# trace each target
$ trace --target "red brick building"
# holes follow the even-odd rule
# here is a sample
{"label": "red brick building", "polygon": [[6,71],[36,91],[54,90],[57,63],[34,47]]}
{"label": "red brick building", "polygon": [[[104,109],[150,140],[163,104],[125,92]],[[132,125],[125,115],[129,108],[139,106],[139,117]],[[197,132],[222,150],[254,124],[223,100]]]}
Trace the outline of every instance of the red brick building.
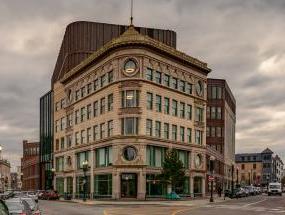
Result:
{"label": "red brick building", "polygon": [[28,191],[29,190],[38,190],[39,188],[39,142],[29,142],[25,140],[23,142],[23,156],[21,160],[22,172],[23,173],[22,190]]}

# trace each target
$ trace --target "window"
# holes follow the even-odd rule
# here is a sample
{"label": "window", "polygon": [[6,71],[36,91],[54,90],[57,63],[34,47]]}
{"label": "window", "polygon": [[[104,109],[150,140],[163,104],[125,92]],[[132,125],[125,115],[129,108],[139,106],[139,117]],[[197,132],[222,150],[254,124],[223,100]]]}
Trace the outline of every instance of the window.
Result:
{"label": "window", "polygon": [[177,138],[177,125],[172,125],[172,140],[175,140],[176,142]]}
{"label": "window", "polygon": [[85,97],[86,93],[86,89],[87,88],[83,87],[81,89],[81,98]]}
{"label": "window", "polygon": [[146,135],[151,136],[152,136],[152,120],[148,119],[146,121]]}
{"label": "window", "polygon": [[88,143],[92,140],[91,127],[87,128],[87,143]]}
{"label": "window", "polygon": [[169,124],[168,123],[164,123],[164,139],[169,139]]}
{"label": "window", "polygon": [[169,105],[170,101],[169,98],[165,97],[164,98],[164,112],[165,114],[169,114],[170,110],[170,106],[169,108],[170,104]]}
{"label": "window", "polygon": [[138,107],[139,105],[139,91],[129,90],[125,91],[122,91],[122,106],[123,108],[128,107]]}
{"label": "window", "polygon": [[95,189],[94,198],[96,198],[96,196],[100,197],[111,197],[112,195],[112,174],[102,174],[98,175],[95,175]]}
{"label": "window", "polygon": [[155,137],[156,137],[160,138],[161,136],[161,122],[160,121],[156,121],[155,124]]}
{"label": "window", "polygon": [[155,82],[159,84],[161,84],[161,72],[156,71],[155,74]]}
{"label": "window", "polygon": [[75,144],[78,145],[80,140],[80,138],[79,134],[80,136],[79,132],[76,132],[75,135]]}
{"label": "window", "polygon": [[63,171],[64,169],[64,157],[57,157],[56,160],[56,171]]}
{"label": "window", "polygon": [[121,129],[122,127],[122,135],[137,135],[138,133],[138,118],[136,117],[126,117],[128,118],[123,118],[121,122],[122,124]]}
{"label": "window", "polygon": [[108,71],[108,83],[112,83],[113,81],[113,75],[114,77],[113,72],[114,71],[110,71],[109,73]]}
{"label": "window", "polygon": [[211,129],[211,137],[215,137],[216,135],[216,127],[211,127],[210,131]]}
{"label": "window", "polygon": [[101,98],[100,103],[100,114],[104,114],[105,112],[105,98]]}
{"label": "window", "polygon": [[157,95],[156,96],[156,110],[157,112],[161,112],[162,110],[162,106],[161,102],[162,102],[161,96]]}
{"label": "window", "polygon": [[221,107],[217,107],[217,119],[222,119],[222,114]]}
{"label": "window", "polygon": [[94,81],[94,91],[97,91],[99,88],[99,80],[97,79],[95,80]]}
{"label": "window", "polygon": [[192,84],[188,83],[186,83],[186,93],[191,95],[192,93]]}
{"label": "window", "polygon": [[111,121],[108,121],[108,137],[112,136],[113,134],[113,120],[109,120]]}
{"label": "window", "polygon": [[223,136],[222,132],[222,128],[220,127],[216,127],[216,136],[218,137],[222,137]]}
{"label": "window", "polygon": [[95,101],[93,104],[93,110],[94,112],[93,113],[94,117],[98,116],[99,113],[98,108],[98,101]]}
{"label": "window", "polygon": [[189,164],[188,159],[188,153],[189,152],[185,151],[178,150],[178,157],[181,162],[182,162],[184,167],[188,169],[188,162]]}
{"label": "window", "polygon": [[170,76],[166,74],[164,74],[164,85],[168,86],[169,88],[170,84]]}
{"label": "window", "polygon": [[80,90],[76,90],[75,97],[76,102],[80,97]]}
{"label": "window", "polygon": [[62,110],[65,106],[65,99],[62,99],[60,105],[60,107]]}
{"label": "window", "polygon": [[60,122],[60,126],[61,132],[64,128],[65,130],[65,118],[63,118],[65,117],[61,118]]}
{"label": "window", "polygon": [[65,145],[65,141],[64,137],[61,137],[61,149],[64,149]]}
{"label": "window", "polygon": [[187,142],[190,143],[192,142],[192,129],[191,128],[187,128]]}
{"label": "window", "polygon": [[180,80],[179,83],[179,90],[183,92],[185,92],[185,81]]}
{"label": "window", "polygon": [[85,130],[82,130],[81,133],[81,144],[85,144],[86,143],[85,139],[86,141],[86,134]]}
{"label": "window", "polygon": [[211,107],[211,119],[216,119],[216,107]]}
{"label": "window", "polygon": [[92,83],[88,83],[87,88],[87,94],[90,94],[92,90]]}
{"label": "window", "polygon": [[217,99],[222,99],[222,88],[221,87],[217,87]]}
{"label": "window", "polygon": [[177,116],[178,114],[177,105],[177,101],[176,100],[172,100],[172,114],[173,116]]}
{"label": "window", "polygon": [[186,112],[186,118],[189,120],[193,119],[192,118],[192,106],[191,105],[187,105]]}
{"label": "window", "polygon": [[147,149],[147,157],[146,155],[147,164],[148,166],[157,167],[162,167],[163,161],[164,163],[165,153],[165,149],[161,147],[149,146],[148,144]]}
{"label": "window", "polygon": [[146,79],[150,81],[154,80],[153,79],[153,70],[149,68],[147,68],[146,73]]}
{"label": "window", "polygon": [[96,166],[99,167],[103,167],[112,165],[112,158],[113,156],[112,151],[112,147],[106,147],[102,148],[96,149]]}
{"label": "window", "polygon": [[242,169],[243,171],[245,169],[245,165],[243,163],[241,167]]}
{"label": "window", "polygon": [[92,109],[91,104],[88,104],[87,107],[87,120],[91,119],[92,111]]}
{"label": "window", "polygon": [[253,164],[253,169],[256,169],[256,164]]}
{"label": "window", "polygon": [[203,108],[196,107],[196,116],[195,120],[199,122],[202,122],[203,120]]}
{"label": "window", "polygon": [[[59,150],[59,139],[56,139],[56,145],[55,148],[56,146],[56,151]],[[26,155],[29,155],[28,149],[27,148]]]}
{"label": "window", "polygon": [[109,94],[111,95],[108,95],[108,111],[112,111],[113,109],[113,94]]}
{"label": "window", "polygon": [[100,83],[101,87],[107,86],[106,85],[106,74],[102,75],[100,79]]}
{"label": "window", "polygon": [[94,125],[96,126],[93,126],[93,140],[95,141],[99,139],[99,129],[98,125]]}
{"label": "window", "polygon": [[199,145],[202,145],[202,131],[198,130],[195,130],[195,143]]}
{"label": "window", "polygon": [[105,137],[105,123],[101,123],[100,126],[100,139],[106,138]]}
{"label": "window", "polygon": [[172,80],[171,84],[173,85],[171,86],[173,89],[177,89],[178,88],[178,84],[177,81],[178,83],[177,78],[172,77],[171,81]]}
{"label": "window", "polygon": [[72,145],[72,137],[73,136],[70,135],[66,136],[67,142],[67,148],[70,148]]}
{"label": "window", "polygon": [[185,117],[185,103],[181,102],[180,103],[180,117],[183,118]]}
{"label": "window", "polygon": [[209,137],[210,137],[210,129],[212,128],[207,126],[206,129],[206,136]]}
{"label": "window", "polygon": [[180,141],[183,142],[185,141],[185,128],[181,126],[180,129]]}
{"label": "window", "polygon": [[153,94],[151,93],[147,93],[147,108],[148,110],[152,110],[153,108]]}
{"label": "window", "polygon": [[55,132],[58,132],[59,130],[59,120],[56,120],[55,125]]}
{"label": "window", "polygon": [[67,126],[70,127],[73,125],[73,114],[69,114],[67,117]]}
{"label": "window", "polygon": [[85,107],[82,107],[81,110],[81,118],[80,119],[82,123],[85,119]]}
{"label": "window", "polygon": [[81,152],[76,154],[77,160],[77,169],[82,169],[83,167],[83,162],[85,161],[89,161],[89,156],[90,158],[89,154],[90,156],[90,151],[84,151],[86,152]]}

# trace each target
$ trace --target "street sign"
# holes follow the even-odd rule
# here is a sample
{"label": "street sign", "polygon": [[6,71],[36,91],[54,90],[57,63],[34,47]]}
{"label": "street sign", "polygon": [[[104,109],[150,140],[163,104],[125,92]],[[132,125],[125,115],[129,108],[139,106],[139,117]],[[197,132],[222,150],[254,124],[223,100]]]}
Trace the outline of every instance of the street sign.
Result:
{"label": "street sign", "polygon": [[210,182],[215,180],[214,176],[208,176],[208,181],[210,181]]}

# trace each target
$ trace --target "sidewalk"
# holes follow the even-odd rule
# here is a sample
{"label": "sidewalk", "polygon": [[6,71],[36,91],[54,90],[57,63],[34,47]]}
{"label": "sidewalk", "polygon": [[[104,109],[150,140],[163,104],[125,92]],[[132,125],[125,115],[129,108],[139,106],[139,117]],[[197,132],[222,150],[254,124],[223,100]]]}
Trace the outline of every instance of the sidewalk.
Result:
{"label": "sidewalk", "polygon": [[[209,199],[211,198],[209,197],[204,197],[206,198],[201,198],[185,200],[147,200],[143,201],[137,200],[86,200],[88,201],[84,202],[81,200],[74,199],[69,201],[63,200],[62,201],[68,202],[72,202],[89,205],[152,205],[173,206],[188,206],[186,207],[195,206],[200,206],[210,204]],[[223,197],[214,196],[214,203],[218,203],[227,201],[231,200],[227,197],[225,201]]]}

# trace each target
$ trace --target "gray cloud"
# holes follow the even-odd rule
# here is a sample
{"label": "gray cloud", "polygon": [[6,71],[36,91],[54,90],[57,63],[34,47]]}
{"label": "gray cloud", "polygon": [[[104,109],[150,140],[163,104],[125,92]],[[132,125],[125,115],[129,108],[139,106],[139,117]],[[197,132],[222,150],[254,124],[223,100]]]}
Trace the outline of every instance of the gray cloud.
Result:
{"label": "gray cloud", "polygon": [[[285,50],[284,37],[285,1],[281,0],[270,1],[264,0],[253,0],[249,1],[239,0],[155,0],[136,1],[134,9],[135,25],[172,29],[177,30],[178,40],[178,49],[207,62],[213,70],[211,77],[226,78],[237,100],[237,152],[260,151],[267,146],[278,152],[285,158],[285,147],[283,147],[283,136],[285,125],[285,96],[284,73],[285,59],[283,54]],[[124,24],[129,24],[129,0],[107,0],[103,1],[95,0],[51,0],[47,1],[41,0],[10,0],[1,2],[0,9],[1,18],[0,23],[0,76],[0,144],[4,146],[4,155],[10,158],[13,164],[19,164],[22,146],[22,139],[38,140],[38,134],[39,98],[50,88],[50,80],[66,25],[72,21],[83,20]]]}

